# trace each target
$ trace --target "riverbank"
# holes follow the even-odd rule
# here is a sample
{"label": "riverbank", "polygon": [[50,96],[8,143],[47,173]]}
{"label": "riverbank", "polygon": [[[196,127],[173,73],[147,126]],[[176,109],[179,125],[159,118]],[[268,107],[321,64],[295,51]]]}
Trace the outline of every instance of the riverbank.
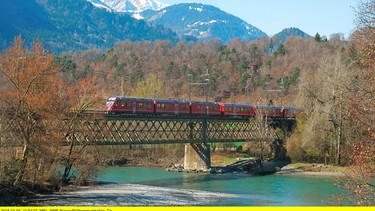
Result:
{"label": "riverbank", "polygon": [[[264,174],[278,174],[299,175],[322,176],[343,176],[350,173],[349,169],[348,167],[329,165],[325,165],[321,163],[292,163],[285,161],[272,161],[262,161],[262,165],[261,167],[254,165],[246,165],[249,167],[256,168],[257,173]],[[242,153],[235,152],[216,152],[211,154],[212,166],[222,168],[235,166],[235,164],[242,160],[251,160],[253,159],[244,158]],[[243,168],[238,169],[234,169],[234,173],[243,170]],[[250,172],[254,173],[255,171],[251,171],[245,168],[245,173]]]}
{"label": "riverbank", "polygon": [[293,174],[300,175],[321,176],[331,176],[335,177],[339,176],[343,176],[349,172],[348,167],[344,167],[338,166],[328,165],[313,163],[292,163],[294,164],[289,164],[279,169],[275,174],[289,174],[287,175]]}
{"label": "riverbank", "polygon": [[56,186],[48,185],[33,184],[29,182],[24,182],[16,185],[15,185],[8,183],[0,183],[0,206],[19,206],[28,205],[29,198],[32,198],[38,195],[43,194],[50,194],[57,193],[60,191],[60,187]]}

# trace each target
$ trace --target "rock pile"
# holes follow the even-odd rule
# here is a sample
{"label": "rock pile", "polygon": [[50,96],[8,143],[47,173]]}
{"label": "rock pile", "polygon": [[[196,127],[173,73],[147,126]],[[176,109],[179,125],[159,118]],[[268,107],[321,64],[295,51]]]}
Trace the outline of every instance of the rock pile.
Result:
{"label": "rock pile", "polygon": [[197,173],[209,173],[216,174],[231,173],[235,173],[239,172],[244,173],[250,173],[254,174],[263,173],[264,170],[263,165],[260,159],[251,158],[249,159],[242,159],[232,164],[226,166],[220,167],[213,167],[207,171],[204,171],[186,170],[182,164],[171,164],[168,168],[167,166],[166,171],[180,172]]}

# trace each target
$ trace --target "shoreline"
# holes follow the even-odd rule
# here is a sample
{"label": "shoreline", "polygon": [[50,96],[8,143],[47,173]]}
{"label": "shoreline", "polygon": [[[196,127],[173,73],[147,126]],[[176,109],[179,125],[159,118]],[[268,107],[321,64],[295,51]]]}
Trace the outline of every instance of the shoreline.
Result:
{"label": "shoreline", "polygon": [[275,175],[297,175],[316,176],[323,176],[332,177],[345,176],[345,173],[341,172],[337,172],[319,171],[306,171],[301,169],[297,169],[288,165],[278,170],[280,171],[275,172]]}

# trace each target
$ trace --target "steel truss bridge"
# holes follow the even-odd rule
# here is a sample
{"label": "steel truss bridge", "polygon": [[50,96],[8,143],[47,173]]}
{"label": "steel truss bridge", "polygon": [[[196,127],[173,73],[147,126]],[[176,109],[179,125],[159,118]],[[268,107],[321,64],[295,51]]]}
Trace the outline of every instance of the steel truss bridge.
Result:
{"label": "steel truss bridge", "polygon": [[[186,143],[203,143],[226,142],[244,142],[260,140],[275,140],[277,137],[274,128],[262,122],[256,121],[255,119],[241,118],[195,116],[160,116],[154,115],[150,116],[140,115],[106,115],[100,118],[96,117],[86,118],[82,119],[82,130],[78,130],[78,132],[67,137],[67,145],[73,141],[77,144],[100,145],[125,145],[148,144],[163,144]],[[271,120],[270,124],[278,124],[282,121],[289,122],[294,120]]]}
{"label": "steel truss bridge", "polygon": [[[286,131],[295,124],[295,119],[276,119],[268,118],[264,121],[260,121],[255,118],[238,118],[202,116],[183,116],[131,115],[107,115],[94,113],[82,115],[78,122],[74,132],[67,135],[64,145],[126,145],[149,144],[170,144],[185,143],[184,170],[190,170],[209,171],[210,167],[210,147],[207,143],[224,142],[272,141],[277,138],[274,128],[279,127]],[[15,126],[15,122],[10,119],[3,121],[0,121],[0,140],[4,139],[3,132]],[[17,139],[13,134],[7,134],[8,138]],[[60,120],[62,124],[69,120]]]}
{"label": "steel truss bridge", "polygon": [[[126,145],[149,144],[165,144],[188,143],[207,143],[230,142],[245,142],[261,140],[276,140],[277,136],[274,129],[277,127],[284,128],[291,128],[295,123],[295,119],[278,119],[268,118],[267,123],[251,118],[216,117],[196,116],[187,116],[129,115],[106,115],[103,113],[96,113],[92,114],[86,114],[82,116],[74,133],[70,133],[66,138],[65,145],[70,145],[73,141],[75,145]],[[0,138],[4,138],[2,133],[6,131],[13,131],[9,128],[15,127],[13,120],[0,118],[4,120],[0,125]],[[7,134],[13,139],[17,139],[15,134]],[[60,124],[65,124],[63,119]]]}

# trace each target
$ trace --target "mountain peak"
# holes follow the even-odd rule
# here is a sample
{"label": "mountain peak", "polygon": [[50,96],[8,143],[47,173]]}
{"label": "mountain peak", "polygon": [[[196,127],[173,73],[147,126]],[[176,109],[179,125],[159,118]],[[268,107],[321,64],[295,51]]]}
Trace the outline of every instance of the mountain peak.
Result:
{"label": "mountain peak", "polygon": [[107,9],[107,10],[116,12],[125,13],[123,12],[129,13],[138,14],[143,11],[148,10],[159,10],[168,6],[170,5],[167,5],[155,0],[86,0],[90,2],[94,5],[94,6]]}
{"label": "mountain peak", "polygon": [[145,20],[155,25],[162,25],[174,30],[180,37],[195,37],[201,40],[205,40],[218,38],[220,40],[224,43],[232,39],[237,38],[245,41],[263,38],[268,36],[259,29],[249,24],[237,17],[221,10],[218,8],[211,5],[196,3],[182,3],[167,7],[161,10],[155,11],[146,11],[141,14]]}
{"label": "mountain peak", "polygon": [[284,43],[286,41],[287,37],[295,36],[299,36],[303,38],[303,39],[307,39],[311,37],[311,36],[304,32],[298,28],[292,27],[288,28],[283,29],[281,32],[280,32],[274,35],[278,40],[280,43]]}

